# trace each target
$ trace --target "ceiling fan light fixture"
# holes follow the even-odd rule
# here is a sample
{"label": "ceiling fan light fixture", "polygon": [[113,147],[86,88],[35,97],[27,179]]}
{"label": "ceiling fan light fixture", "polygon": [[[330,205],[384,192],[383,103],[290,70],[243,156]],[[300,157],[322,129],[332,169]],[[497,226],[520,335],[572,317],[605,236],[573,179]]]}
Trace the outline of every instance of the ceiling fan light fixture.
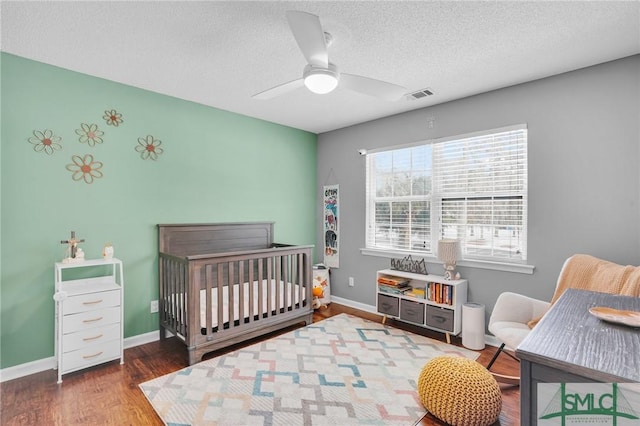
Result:
{"label": "ceiling fan light fixture", "polygon": [[309,65],[305,68],[303,75],[304,84],[311,92],[318,94],[326,94],[331,92],[337,87],[339,79],[339,75],[336,68],[333,64],[329,64],[327,68],[316,67]]}

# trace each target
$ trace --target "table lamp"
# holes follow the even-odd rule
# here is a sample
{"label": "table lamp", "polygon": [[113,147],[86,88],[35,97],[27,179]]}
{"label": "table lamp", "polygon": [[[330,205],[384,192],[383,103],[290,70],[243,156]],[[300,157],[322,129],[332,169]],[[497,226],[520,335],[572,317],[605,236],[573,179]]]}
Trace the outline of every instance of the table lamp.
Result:
{"label": "table lamp", "polygon": [[443,239],[438,241],[438,259],[443,262],[443,264],[445,271],[444,277],[448,280],[454,280],[456,263],[460,255],[459,240],[451,239]]}

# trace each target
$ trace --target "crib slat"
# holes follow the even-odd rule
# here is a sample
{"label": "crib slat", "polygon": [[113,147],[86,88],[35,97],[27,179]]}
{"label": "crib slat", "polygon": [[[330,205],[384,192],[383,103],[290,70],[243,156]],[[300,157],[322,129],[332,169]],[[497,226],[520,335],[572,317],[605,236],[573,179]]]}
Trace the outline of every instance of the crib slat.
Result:
{"label": "crib slat", "polygon": [[263,299],[264,291],[263,287],[264,275],[263,268],[264,266],[263,262],[263,258],[258,258],[258,310],[257,314],[259,319],[263,318],[264,306]]}
{"label": "crib slat", "polygon": [[224,328],[224,316],[223,318],[224,310],[223,302],[224,298],[223,296],[224,284],[224,269],[219,262],[217,265],[217,280],[215,285],[217,290],[217,304],[216,308],[218,316],[217,326],[220,333]]}
{"label": "crib slat", "polygon": [[289,286],[290,288],[289,292],[290,300],[290,310],[295,310],[296,298],[295,294],[298,282],[297,283],[296,267],[297,269],[296,259],[295,255],[289,255],[289,260],[291,269],[290,272],[290,282]]}
{"label": "crib slat", "polygon": [[249,294],[249,323],[252,323],[254,320],[254,315],[256,315],[256,312],[254,312],[254,303],[256,295],[254,293],[254,283],[255,279],[254,272],[254,259],[249,259],[248,262],[249,272],[248,270]]}
{"label": "crib slat", "polygon": [[[205,304],[205,322],[204,326],[205,330],[205,335],[209,335],[212,331],[213,327],[212,308],[212,290],[214,286],[215,275],[213,269],[213,265],[204,265],[203,270],[204,268],[205,292],[204,290]],[[200,304],[198,306],[198,310],[202,305],[202,300],[200,300]],[[199,291],[200,297],[202,297],[203,293],[202,291]],[[203,327],[203,324],[200,324],[200,327]]]}
{"label": "crib slat", "polygon": [[267,263],[267,280],[265,284],[267,291],[267,317],[271,316],[274,309],[272,297],[273,292],[271,283],[273,279],[273,264],[274,260],[272,257]]}
{"label": "crib slat", "polygon": [[234,296],[235,288],[235,276],[234,272],[235,266],[235,262],[227,262],[228,272],[228,280],[226,284],[228,289],[228,316],[229,328],[233,327],[235,323],[235,315],[234,317],[235,309],[234,310],[235,300]]}
{"label": "crib slat", "polygon": [[184,295],[179,287],[180,283],[180,273],[179,266],[174,262],[170,262],[169,270],[170,276],[168,286],[169,296],[176,302],[171,304],[171,309],[169,313],[170,317],[170,322],[173,329],[182,331],[180,327],[181,322],[180,313],[182,302],[178,297],[184,297]]}
{"label": "crib slat", "polygon": [[275,278],[272,286],[270,282],[270,287],[275,287],[275,305],[273,311],[272,310],[273,315],[279,314],[281,307],[281,300],[280,302],[281,295],[281,291],[282,271],[282,261],[283,257],[278,255],[275,259]]}
{"label": "crib slat", "polygon": [[289,299],[290,299],[289,280],[289,255],[283,255],[281,263],[283,272],[282,273],[282,285],[279,281],[277,284],[278,288],[282,288],[282,292],[283,306],[282,305],[283,312],[290,310]]}
{"label": "crib slat", "polygon": [[245,290],[245,280],[244,267],[245,261],[238,261],[238,274],[239,278],[238,282],[239,286],[239,292],[238,296],[239,304],[239,313],[238,317],[240,322],[240,325],[244,324],[245,314],[244,310]]}
{"label": "crib slat", "polygon": [[189,281],[189,274],[187,265],[180,264],[175,283],[175,291],[176,297],[180,296],[180,302],[177,306],[177,309],[175,313],[176,323],[177,321],[176,327],[185,337],[188,335],[187,328],[188,321],[186,308],[188,301],[188,294],[187,285]]}
{"label": "crib slat", "polygon": [[301,253],[296,254],[298,266],[298,284],[299,282],[298,291],[298,297],[299,309],[303,309],[303,304],[305,288],[304,271],[304,255]]}

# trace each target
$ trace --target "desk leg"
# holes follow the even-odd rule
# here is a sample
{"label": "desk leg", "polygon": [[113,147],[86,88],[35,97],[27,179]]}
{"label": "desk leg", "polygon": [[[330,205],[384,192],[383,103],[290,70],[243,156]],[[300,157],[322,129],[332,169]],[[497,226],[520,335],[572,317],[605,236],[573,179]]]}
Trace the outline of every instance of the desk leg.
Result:
{"label": "desk leg", "polygon": [[450,335],[449,333],[445,333],[446,335],[446,342],[449,344],[451,344],[451,340]]}
{"label": "desk leg", "polygon": [[534,398],[533,394],[536,390],[531,377],[531,364],[529,361],[520,359],[520,418],[522,426],[530,426],[536,424],[536,420],[535,418],[537,411],[537,407],[533,405],[537,403],[537,394]]}
{"label": "desk leg", "polygon": [[387,315],[385,315],[387,314],[383,315],[382,324],[385,324],[387,319]]}

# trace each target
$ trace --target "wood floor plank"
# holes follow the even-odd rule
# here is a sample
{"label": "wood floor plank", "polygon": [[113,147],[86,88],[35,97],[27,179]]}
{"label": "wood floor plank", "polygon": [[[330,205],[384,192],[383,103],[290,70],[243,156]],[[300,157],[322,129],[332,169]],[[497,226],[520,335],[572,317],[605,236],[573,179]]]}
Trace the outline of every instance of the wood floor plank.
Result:
{"label": "wood floor plank", "polygon": [[[125,365],[120,365],[118,360],[73,373],[66,374],[61,385],[56,384],[57,372],[53,369],[6,382],[0,384],[0,425],[164,425],[137,385],[141,383],[184,368],[189,363],[185,346],[174,338],[138,346],[125,350]],[[519,425],[519,387],[501,385],[503,405],[499,420],[496,424],[504,426]],[[314,314],[314,323],[343,312],[380,322],[381,316],[333,303],[328,307],[317,310]],[[518,363],[507,356],[500,356],[492,368],[497,372],[510,375],[518,375],[519,368]],[[388,324],[445,342],[445,335],[397,321],[389,320]],[[238,348],[293,329],[288,329],[206,355],[206,360]],[[488,345],[480,354],[478,362],[486,366],[496,349]],[[421,421],[420,425],[445,425],[428,414]],[[453,336],[452,343],[461,346],[460,339]]]}

